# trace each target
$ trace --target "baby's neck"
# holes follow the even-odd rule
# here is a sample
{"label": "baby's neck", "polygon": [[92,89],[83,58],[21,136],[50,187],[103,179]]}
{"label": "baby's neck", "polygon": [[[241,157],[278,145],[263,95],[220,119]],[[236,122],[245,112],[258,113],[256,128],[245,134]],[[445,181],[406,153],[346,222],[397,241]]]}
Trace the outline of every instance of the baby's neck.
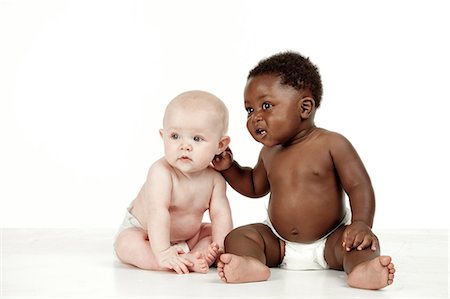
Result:
{"label": "baby's neck", "polygon": [[200,177],[205,173],[206,169],[207,168],[193,172],[185,172],[177,168],[174,168],[178,176],[181,177],[186,178],[184,179],[194,180]]}
{"label": "baby's neck", "polygon": [[302,142],[310,137],[312,133],[316,131],[317,127],[313,124],[309,126],[308,127],[301,130],[287,142],[283,144],[281,145],[285,147],[286,147]]}

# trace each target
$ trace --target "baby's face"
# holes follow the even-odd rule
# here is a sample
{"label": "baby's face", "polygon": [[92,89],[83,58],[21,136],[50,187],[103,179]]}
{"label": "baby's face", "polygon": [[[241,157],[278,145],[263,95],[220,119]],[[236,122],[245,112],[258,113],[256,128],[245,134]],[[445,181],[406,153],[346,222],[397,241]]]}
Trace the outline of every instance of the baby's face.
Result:
{"label": "baby's face", "polygon": [[193,173],[207,168],[215,155],[219,153],[219,145],[222,135],[217,119],[213,112],[206,110],[199,109],[193,110],[172,109],[165,117],[164,128],[160,131],[164,142],[165,154],[166,159],[170,165],[186,173]]}
{"label": "baby's face", "polygon": [[295,89],[289,86],[281,85],[279,77],[272,75],[260,75],[249,79],[244,91],[245,107],[248,114],[247,123],[247,127],[250,133],[255,140],[267,146],[272,146],[289,142],[300,130],[301,119],[298,105],[300,98],[299,92]]}

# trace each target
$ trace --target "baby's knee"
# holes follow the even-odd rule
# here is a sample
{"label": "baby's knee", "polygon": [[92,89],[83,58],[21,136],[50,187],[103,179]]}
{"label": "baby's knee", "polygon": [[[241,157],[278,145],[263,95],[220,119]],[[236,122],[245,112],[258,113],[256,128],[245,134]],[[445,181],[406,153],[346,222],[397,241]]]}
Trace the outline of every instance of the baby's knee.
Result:
{"label": "baby's knee", "polygon": [[130,250],[130,243],[125,240],[123,240],[123,238],[118,237],[115,242],[113,246],[114,252],[117,259],[123,263],[125,263],[124,258],[126,255]]}
{"label": "baby's knee", "polygon": [[243,240],[257,241],[257,240],[261,239],[261,236],[257,229],[249,225],[245,225],[247,226],[238,227],[229,232],[225,239],[225,246],[229,245],[235,242],[243,242]]}
{"label": "baby's knee", "polygon": [[118,258],[122,261],[121,256],[123,252],[126,252],[130,250],[131,245],[133,241],[128,234],[121,232],[117,237],[114,243],[114,249]]}
{"label": "baby's knee", "polygon": [[146,233],[140,229],[130,228],[124,230],[120,233],[118,235],[115,241],[113,246],[117,256],[121,260],[122,260],[121,256],[128,253],[128,252],[132,251],[138,241],[147,241]]}

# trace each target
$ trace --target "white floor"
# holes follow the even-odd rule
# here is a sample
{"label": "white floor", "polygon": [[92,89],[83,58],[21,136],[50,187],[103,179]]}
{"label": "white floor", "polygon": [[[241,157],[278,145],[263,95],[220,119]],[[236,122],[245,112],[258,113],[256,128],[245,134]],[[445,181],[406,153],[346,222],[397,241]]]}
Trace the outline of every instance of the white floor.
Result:
{"label": "white floor", "polygon": [[345,282],[345,273],[337,271],[290,271],[273,269],[271,279],[266,282],[241,284],[227,284],[219,281],[216,269],[211,269],[208,274],[198,274],[178,275],[174,273],[146,271],[123,265],[116,261],[112,252],[112,241],[115,230],[12,229],[1,229],[1,298],[167,298],[350,298],[449,298],[449,230],[391,230],[377,231],[382,247],[382,253],[392,255],[397,270],[394,284],[380,291],[368,291],[349,288]]}

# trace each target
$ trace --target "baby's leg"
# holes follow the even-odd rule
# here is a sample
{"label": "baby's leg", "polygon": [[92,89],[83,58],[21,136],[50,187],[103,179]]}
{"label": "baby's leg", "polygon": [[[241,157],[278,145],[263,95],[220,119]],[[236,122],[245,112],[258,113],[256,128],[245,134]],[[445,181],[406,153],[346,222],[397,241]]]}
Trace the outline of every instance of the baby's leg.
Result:
{"label": "baby's leg", "polygon": [[208,223],[203,223],[197,235],[191,239],[187,241],[189,247],[191,248],[190,253],[185,254],[185,257],[191,261],[195,266],[188,268],[191,271],[203,273],[206,273],[211,265],[214,263],[218,255],[219,248],[217,244],[212,242],[212,235],[211,225]]}
{"label": "baby's leg", "polygon": [[281,261],[283,256],[280,241],[265,224],[252,224],[237,228],[230,232],[225,240],[225,253],[220,255],[217,265],[218,272],[221,279],[226,282],[232,283],[262,281],[267,280],[270,275],[270,271],[269,267],[277,266]]}
{"label": "baby's leg", "polygon": [[331,234],[326,242],[325,251],[325,259],[331,268],[339,270],[344,270],[348,275],[347,283],[352,287],[366,289],[381,289],[393,283],[395,269],[390,256],[380,256],[380,252],[379,248],[375,251],[369,248],[362,250],[358,250],[354,249],[348,252],[342,245],[342,235],[345,229],[345,225]]}
{"label": "baby's leg", "polygon": [[152,270],[162,270],[157,263],[153,253],[148,239],[148,235],[143,229],[139,228],[128,228],[121,232],[118,236],[114,245],[115,250],[118,257],[121,262],[135,266],[143,269]]}

